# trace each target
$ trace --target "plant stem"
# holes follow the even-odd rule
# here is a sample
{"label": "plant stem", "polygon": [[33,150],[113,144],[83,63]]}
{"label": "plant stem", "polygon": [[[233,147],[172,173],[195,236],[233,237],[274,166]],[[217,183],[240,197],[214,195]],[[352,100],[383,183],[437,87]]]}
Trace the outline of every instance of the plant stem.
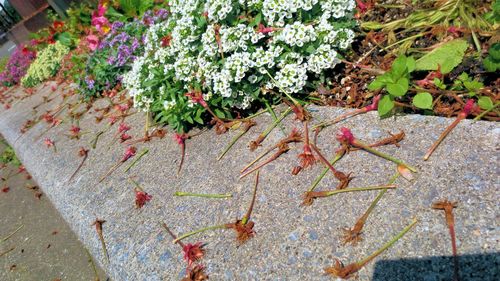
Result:
{"label": "plant stem", "polygon": [[122,164],[124,163],[120,161],[121,162],[119,162],[110,168],[110,169],[105,175],[100,178],[99,183],[100,183],[108,176],[114,171]]}
{"label": "plant stem", "polygon": [[[278,118],[275,112],[272,107],[271,107],[267,101],[264,101],[267,111],[270,113],[275,123],[276,121],[277,123]],[[285,129],[281,123],[282,122],[278,122],[278,125],[283,134],[286,135]]]}
{"label": "plant stem", "polygon": [[479,120],[488,113],[492,111],[497,108],[500,104],[500,102],[497,102],[493,107],[484,111],[480,114],[476,116],[473,120],[473,121],[477,121]]}
{"label": "plant stem", "polygon": [[[322,172],[315,180],[311,186],[308,191],[311,192],[312,192],[321,181],[328,172],[329,168],[330,167],[326,167]],[[344,153],[337,153],[334,159],[330,161],[330,163],[332,166],[343,157]]]}
{"label": "plant stem", "polygon": [[463,118],[459,115],[441,134],[439,137],[433,144],[427,152],[424,157],[424,161],[427,161],[439,145],[446,137],[458,124]]}
{"label": "plant stem", "polygon": [[81,168],[86,160],[88,156],[88,154],[85,154],[83,157],[83,158],[76,170],[74,172],[70,177],[68,181],[69,182],[71,182],[74,177],[78,172]]}
{"label": "plant stem", "polygon": [[407,168],[412,172],[416,172],[416,169],[413,167],[396,158],[381,152],[372,148],[366,144],[357,140],[353,142],[353,145],[361,148],[367,151],[380,157],[393,162],[399,165],[405,166]]}
{"label": "plant stem", "polygon": [[280,90],[281,91],[292,101],[295,105],[300,104],[297,100],[293,98],[290,94],[279,86],[279,84],[269,72],[266,68],[266,72],[267,74],[274,83]]}
{"label": "plant stem", "polygon": [[353,117],[360,114],[365,112],[366,110],[365,111],[362,107],[361,109],[357,109],[350,112],[345,113],[332,120],[330,120],[324,121],[318,124],[314,125],[312,129],[323,128],[330,126],[339,122],[350,117]]}
{"label": "plant stem", "polygon": [[[161,223],[162,225],[172,238],[173,239],[177,239],[177,237],[169,228],[166,224],[166,223],[163,222]],[[179,241],[175,242],[184,249],[185,245],[183,242]]]}
{"label": "plant stem", "polygon": [[8,235],[1,240],[1,242],[5,242],[6,241],[20,230],[24,227],[24,225],[20,225],[18,228]]}
{"label": "plant stem", "polygon": [[193,193],[177,191],[174,194],[174,196],[184,197],[185,196],[199,197],[212,198],[228,198],[232,197],[232,194],[226,193],[228,194],[205,194]]}
{"label": "plant stem", "polygon": [[348,192],[367,191],[373,190],[388,189],[392,189],[396,188],[396,186],[392,184],[387,184],[389,185],[372,186],[356,188],[350,188],[342,189],[338,190],[338,189],[326,192],[324,197],[326,197],[341,193]]}
{"label": "plant stem", "polygon": [[417,219],[413,219],[413,221],[407,226],[391,240],[385,244],[380,248],[369,256],[358,262],[355,262],[359,269],[360,268],[372,260],[377,256],[390,247],[402,237],[418,222]]}
{"label": "plant stem", "polygon": [[263,139],[267,137],[280,123],[288,114],[292,111],[291,108],[287,108],[280,116],[277,120],[276,120],[263,132],[258,137]]}
{"label": "plant stem", "polygon": [[184,239],[197,234],[200,233],[211,230],[228,228],[227,227],[225,224],[220,225],[212,226],[211,226],[203,228],[193,231],[187,233],[182,235],[175,239],[173,241],[174,244]]}
{"label": "plant stem", "polygon": [[255,179],[254,189],[253,192],[253,196],[249,207],[245,216],[242,218],[241,222],[244,226],[247,223],[251,216],[252,211],[254,206],[256,197],[257,189],[259,181],[259,177],[260,171],[257,171]]}
{"label": "plant stem", "polygon": [[140,154],[136,157],[135,158],[133,162],[126,168],[124,172],[128,172],[143,156],[149,152],[149,150],[150,149],[146,148],[142,150]]}
{"label": "plant stem", "polygon": [[89,263],[91,263],[93,271],[94,271],[95,277],[95,281],[99,281],[100,280],[99,277],[97,270],[97,269],[94,262],[92,257],[88,249],[86,248],[85,248],[88,258]]}
{"label": "plant stem", "polygon": [[94,138],[91,143],[91,145],[92,149],[96,149],[96,147],[99,137],[105,132],[103,131],[99,131]]}

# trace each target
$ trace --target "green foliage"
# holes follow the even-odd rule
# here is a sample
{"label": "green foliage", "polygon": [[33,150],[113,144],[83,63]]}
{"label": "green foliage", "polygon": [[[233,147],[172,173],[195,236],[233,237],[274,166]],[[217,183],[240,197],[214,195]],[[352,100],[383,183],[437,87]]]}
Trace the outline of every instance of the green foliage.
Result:
{"label": "green foliage", "polygon": [[421,109],[432,109],[433,107],[433,98],[431,94],[426,92],[421,92],[423,93],[419,93],[413,97],[413,105]]}
{"label": "green foliage", "polygon": [[1,57],[0,60],[0,73],[4,71],[7,64],[9,60],[9,57],[7,56],[5,57]]}
{"label": "green foliage", "polygon": [[454,82],[451,88],[453,90],[457,90],[461,91],[463,90],[467,90],[469,95],[472,96],[476,96],[478,91],[484,87],[483,83],[476,79],[473,79],[465,72],[458,76],[458,77]]}
{"label": "green foliage", "polygon": [[494,25],[498,25],[500,22],[500,0],[495,0],[493,4],[491,6],[492,10],[486,14],[485,14],[484,18],[490,23]]}
{"label": "green foliage", "polygon": [[92,12],[96,7],[95,1],[74,1],[66,12],[68,17],[65,21],[66,27],[67,25],[67,30],[70,34],[78,36],[79,35],[84,35],[88,30],[91,24],[91,16]]}
{"label": "green foliage", "polygon": [[416,62],[416,70],[437,70],[439,66],[441,73],[445,74],[450,72],[458,65],[462,62],[465,52],[467,49],[469,44],[465,40],[461,39],[457,39],[448,42],[438,47],[420,58]]}
{"label": "green foliage", "polygon": [[500,70],[500,43],[495,43],[490,46],[490,47],[488,51],[488,55],[483,61],[484,68],[489,72],[495,72],[499,70]]}
{"label": "green foliage", "polygon": [[141,16],[146,11],[152,8],[154,4],[154,0],[117,0],[118,3],[120,8],[127,16],[132,17]]}
{"label": "green foliage", "polygon": [[407,92],[409,88],[410,75],[415,69],[416,63],[413,57],[407,57],[403,55],[394,60],[391,69],[382,75],[378,76],[367,88],[372,91],[385,88],[389,95],[384,96],[379,103],[378,111],[380,116],[384,116],[391,112],[394,106],[394,98],[404,96]]}
{"label": "green foliage", "polygon": [[480,108],[484,110],[488,110],[493,109],[494,105],[493,102],[490,97],[486,96],[483,96],[478,99],[478,104]]}
{"label": "green foliage", "polygon": [[7,147],[2,153],[0,156],[0,163],[5,164],[11,164],[15,166],[20,166],[21,164],[21,163],[17,157],[14,150],[11,146],[7,146]]}

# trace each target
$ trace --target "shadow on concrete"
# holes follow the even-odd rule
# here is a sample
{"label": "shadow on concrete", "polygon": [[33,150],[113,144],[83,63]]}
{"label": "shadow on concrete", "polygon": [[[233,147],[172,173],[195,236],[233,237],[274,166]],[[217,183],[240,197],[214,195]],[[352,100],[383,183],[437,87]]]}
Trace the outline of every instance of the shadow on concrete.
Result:
{"label": "shadow on concrete", "polygon": [[[372,281],[399,281],[403,280],[408,281],[412,280],[433,281],[449,281],[453,280],[453,273],[454,269],[452,256],[438,256],[434,257],[429,257],[414,259],[384,260],[376,262]],[[499,253],[468,255],[463,255],[459,256],[459,275],[461,281],[495,281],[500,280],[500,251]]]}

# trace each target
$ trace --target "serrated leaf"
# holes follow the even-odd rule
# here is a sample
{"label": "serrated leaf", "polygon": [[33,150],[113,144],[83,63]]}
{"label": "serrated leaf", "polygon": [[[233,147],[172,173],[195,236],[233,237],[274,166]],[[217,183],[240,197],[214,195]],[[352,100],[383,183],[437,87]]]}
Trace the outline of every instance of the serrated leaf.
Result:
{"label": "serrated leaf", "polygon": [[484,96],[483,96],[478,99],[478,104],[481,109],[486,110],[492,109],[494,106],[494,105],[490,97]]}
{"label": "serrated leaf", "polygon": [[424,92],[422,93],[418,93],[413,99],[413,105],[421,109],[432,109],[433,99],[432,95],[430,93]]}
{"label": "serrated leaf", "polygon": [[416,61],[416,70],[437,70],[439,64],[441,73],[445,74],[448,73],[461,63],[464,56],[465,52],[468,47],[468,42],[462,39],[458,39],[447,42],[436,48],[422,57]]}
{"label": "serrated leaf", "polygon": [[402,77],[395,83],[388,83],[387,86],[387,90],[389,94],[395,97],[400,97],[405,95],[408,90],[409,86],[409,82],[408,78],[404,77]]}
{"label": "serrated leaf", "polygon": [[384,116],[388,114],[394,107],[394,102],[389,95],[386,95],[382,97],[378,104],[378,110],[379,116]]}

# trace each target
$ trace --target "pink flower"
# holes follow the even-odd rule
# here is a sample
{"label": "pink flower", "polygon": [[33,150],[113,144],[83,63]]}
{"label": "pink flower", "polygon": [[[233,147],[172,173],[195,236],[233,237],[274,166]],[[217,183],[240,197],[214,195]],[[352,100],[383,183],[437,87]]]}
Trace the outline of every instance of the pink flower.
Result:
{"label": "pink flower", "polygon": [[259,24],[257,31],[259,33],[265,34],[275,31],[273,27],[266,27],[262,24]]}
{"label": "pink flower", "polygon": [[81,131],[80,127],[73,125],[72,125],[70,129],[70,131],[73,136],[77,136],[80,132]]}
{"label": "pink flower", "polygon": [[99,38],[95,35],[91,35],[93,34],[86,36],[87,44],[88,46],[91,51],[95,51],[97,48],[99,44]]}
{"label": "pink flower", "polygon": [[476,111],[477,107],[473,99],[469,99],[466,103],[461,113],[462,114],[466,117],[472,113],[472,112]]}
{"label": "pink flower", "polygon": [[206,102],[203,98],[202,94],[199,92],[188,92],[190,93],[186,93],[185,96],[191,99],[192,102],[198,104],[203,105],[201,106],[206,107],[208,106]]}
{"label": "pink flower", "polygon": [[200,242],[195,243],[197,244],[192,244],[188,243],[183,246],[184,258],[188,263],[188,267],[191,267],[192,264],[197,261],[203,258],[205,252],[203,248],[203,244]]}
{"label": "pink flower", "polygon": [[49,138],[45,138],[44,142],[47,147],[49,148],[54,146],[54,142],[50,139]]}
{"label": "pink flower", "polygon": [[125,133],[122,133],[120,137],[120,142],[124,142],[132,138],[131,136]]}
{"label": "pink flower", "polygon": [[365,107],[366,112],[376,110],[378,109],[378,104],[381,98],[381,96],[380,94],[376,96],[373,99],[372,104],[369,105]]}
{"label": "pink flower", "polygon": [[340,132],[336,137],[341,143],[345,143],[352,144],[355,140],[355,139],[352,133],[349,128],[342,127],[341,129],[340,127]]}
{"label": "pink flower", "polygon": [[123,133],[131,129],[131,127],[124,123],[120,123],[119,127],[118,129],[119,133]]}
{"label": "pink flower", "polygon": [[114,122],[115,124],[117,120],[118,122],[118,118],[115,116],[113,116],[109,118],[109,123],[110,125],[114,125]]}
{"label": "pink flower", "polygon": [[132,146],[133,147],[128,147],[125,152],[125,153],[122,158],[121,161],[121,162],[125,162],[126,161],[132,157],[135,156],[136,152],[136,148]]}
{"label": "pink flower", "polygon": [[136,208],[142,208],[146,203],[152,199],[152,196],[142,191],[138,190],[136,190],[136,198],[135,200]]}
{"label": "pink flower", "polygon": [[174,137],[174,139],[179,145],[183,145],[186,139],[187,139],[187,135],[185,134],[181,134],[175,133],[173,137]]}
{"label": "pink flower", "polygon": [[360,0],[356,0],[358,12],[359,11],[361,14],[366,12],[368,8],[368,6]]}

